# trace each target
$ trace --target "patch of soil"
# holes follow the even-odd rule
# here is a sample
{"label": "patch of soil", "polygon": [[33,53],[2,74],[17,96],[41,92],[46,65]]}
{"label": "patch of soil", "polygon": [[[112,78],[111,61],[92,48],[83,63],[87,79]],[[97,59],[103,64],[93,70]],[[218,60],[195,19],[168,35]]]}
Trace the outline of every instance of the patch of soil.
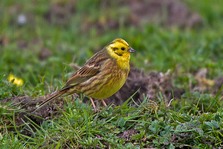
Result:
{"label": "patch of soil", "polygon": [[36,128],[33,126],[40,125],[45,121],[49,119],[52,119],[60,115],[65,103],[64,100],[60,99],[55,100],[38,110],[36,110],[37,106],[38,105],[43,102],[46,98],[50,96],[51,95],[46,95],[45,97],[41,97],[34,99],[30,97],[26,96],[21,96],[10,98],[4,100],[0,100],[0,104],[1,102],[3,106],[5,102],[10,102],[12,108],[15,107],[15,110],[13,111],[15,114],[14,122],[8,121],[8,118],[2,118],[2,122],[6,123],[9,128],[8,130],[13,131],[15,131],[15,128],[19,130],[20,130],[21,133],[25,135],[30,136],[34,135],[33,132]]}
{"label": "patch of soil", "polygon": [[[63,107],[65,103],[63,100],[56,100],[36,111],[34,110],[36,109],[38,104],[44,101],[49,95],[45,96],[47,97],[40,97],[36,99],[26,96],[21,96],[10,98],[3,100],[0,101],[0,102],[4,103],[9,102],[13,105],[12,106],[19,108],[21,110],[16,110],[15,113],[15,122],[17,126],[20,126],[25,123],[28,124],[34,122],[39,125],[44,121],[48,119],[52,119],[53,118],[59,114],[61,109],[63,109]],[[23,132],[28,135],[30,132],[28,131]]]}
{"label": "patch of soil", "polygon": [[127,80],[123,87],[115,94],[108,99],[107,98],[106,103],[111,104],[120,105],[132,96],[134,97],[132,97],[136,103],[140,103],[146,97],[150,99],[155,100],[157,99],[157,94],[160,93],[162,94],[166,102],[166,105],[173,97],[176,98],[180,98],[180,96],[185,92],[181,89],[179,89],[173,86],[172,81],[172,77],[170,73],[152,72],[148,74],[146,74],[140,70],[133,67],[132,67]]}

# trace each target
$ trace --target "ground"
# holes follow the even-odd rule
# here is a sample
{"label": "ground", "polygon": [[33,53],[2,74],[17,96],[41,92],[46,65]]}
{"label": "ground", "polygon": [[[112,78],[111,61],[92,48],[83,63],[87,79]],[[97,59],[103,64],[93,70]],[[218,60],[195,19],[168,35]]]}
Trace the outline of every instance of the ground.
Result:
{"label": "ground", "polygon": [[[104,1],[98,0],[93,3],[89,0],[84,1],[68,0],[34,1],[23,0],[16,2],[9,0],[3,0],[0,11],[0,70],[0,148],[185,148],[223,148],[223,103],[222,99],[223,69],[223,56],[222,52],[223,34],[222,22],[223,11],[222,6],[223,2],[218,0],[186,0],[182,1],[172,0],[132,0]],[[109,42],[118,37],[123,37],[137,52],[131,56],[131,71],[126,83],[120,91],[105,101],[109,107],[103,107],[97,100],[98,111],[94,112],[90,103],[86,97],[71,96],[58,99],[39,110],[34,112],[36,106],[53,92],[61,88],[69,76],[91,56]]]}

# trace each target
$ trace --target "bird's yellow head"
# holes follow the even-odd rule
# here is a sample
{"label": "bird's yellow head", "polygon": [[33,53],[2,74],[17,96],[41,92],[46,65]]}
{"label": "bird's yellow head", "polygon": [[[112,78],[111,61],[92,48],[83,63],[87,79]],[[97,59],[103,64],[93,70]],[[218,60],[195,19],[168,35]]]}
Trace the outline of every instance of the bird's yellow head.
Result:
{"label": "bird's yellow head", "polygon": [[120,38],[118,38],[114,40],[106,47],[106,51],[107,50],[109,55],[113,58],[116,59],[119,66],[125,69],[125,68],[129,67],[129,65],[130,53],[136,52],[135,51],[135,50],[129,46],[129,44],[124,40]]}
{"label": "bird's yellow head", "polygon": [[135,52],[135,50],[129,46],[129,44],[124,40],[120,38],[118,38],[114,40],[108,45],[108,51],[109,49],[110,53],[116,54],[117,56],[121,56],[130,55],[130,53]]}

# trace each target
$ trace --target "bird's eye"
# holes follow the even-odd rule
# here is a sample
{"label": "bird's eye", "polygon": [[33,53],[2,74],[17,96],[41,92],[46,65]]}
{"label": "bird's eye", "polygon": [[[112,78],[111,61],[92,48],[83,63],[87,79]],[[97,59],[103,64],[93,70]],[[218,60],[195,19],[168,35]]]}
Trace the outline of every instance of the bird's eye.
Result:
{"label": "bird's eye", "polygon": [[124,51],[126,49],[123,47],[120,49]]}

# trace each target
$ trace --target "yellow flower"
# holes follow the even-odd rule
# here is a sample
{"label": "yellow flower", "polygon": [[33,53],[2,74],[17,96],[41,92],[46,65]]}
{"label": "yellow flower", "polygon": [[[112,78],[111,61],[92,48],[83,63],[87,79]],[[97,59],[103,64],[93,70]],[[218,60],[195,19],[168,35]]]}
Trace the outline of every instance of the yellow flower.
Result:
{"label": "yellow flower", "polygon": [[17,86],[21,86],[25,83],[24,82],[22,79],[17,77],[12,74],[11,73],[8,77],[8,81],[12,83]]}

